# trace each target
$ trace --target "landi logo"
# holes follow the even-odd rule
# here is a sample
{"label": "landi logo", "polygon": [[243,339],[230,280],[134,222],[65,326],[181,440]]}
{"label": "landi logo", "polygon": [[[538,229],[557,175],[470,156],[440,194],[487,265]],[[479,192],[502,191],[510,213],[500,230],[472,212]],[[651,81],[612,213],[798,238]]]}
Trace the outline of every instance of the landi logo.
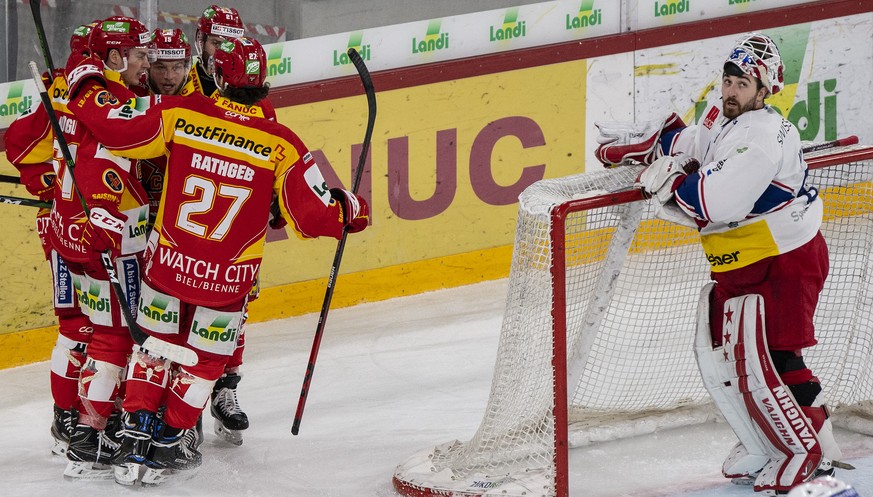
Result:
{"label": "landi logo", "polygon": [[587,27],[602,24],[601,9],[594,9],[594,0],[582,0],[579,11],[573,18],[570,14],[566,14],[566,22],[565,29],[568,30],[582,29]]}
{"label": "landi logo", "polygon": [[427,32],[423,40],[419,40],[413,36],[412,40],[412,54],[419,53],[432,52],[449,48],[449,33],[440,33],[441,23],[441,19],[436,20],[431,20],[428,24]]}
{"label": "landi logo", "polygon": [[225,317],[220,317],[215,319],[212,323],[205,328],[201,328],[196,319],[193,322],[191,331],[204,339],[215,342],[236,342],[237,332],[236,328],[227,328],[232,319]]}
{"label": "landi logo", "polygon": [[100,296],[100,287],[95,284],[91,284],[88,291],[86,293],[81,287],[81,283],[77,280],[74,285],[75,289],[80,305],[88,308],[93,311],[104,312],[108,311],[110,308],[109,298]]}
{"label": "landi logo", "polygon": [[518,8],[507,9],[502,26],[498,27],[490,26],[490,42],[502,41],[526,36],[526,21],[518,21]]}
{"label": "landi logo", "polygon": [[347,49],[343,51],[335,50],[333,52],[333,65],[335,66],[346,65],[352,63],[348,56],[347,51],[348,48],[355,48],[356,50],[364,61],[369,61],[371,56],[370,45],[362,45],[363,32],[351,32],[348,42]]}
{"label": "landi logo", "polygon": [[690,0],[666,0],[662,1],[654,1],[654,16],[657,17],[670,16],[690,12]]}
{"label": "landi logo", "polygon": [[9,84],[8,91],[5,101],[0,106],[0,116],[14,116],[22,113],[30,108],[33,102],[32,96],[23,96],[24,83],[19,81]]}
{"label": "landi logo", "polygon": [[271,46],[267,56],[268,76],[272,76],[288,74],[292,72],[292,64],[291,57],[283,57],[283,52],[284,44],[282,43]]}
{"label": "landi logo", "polygon": [[178,323],[179,312],[166,310],[170,302],[166,299],[155,296],[150,304],[146,306],[145,301],[141,300],[139,311],[147,318],[157,322],[170,323]]}

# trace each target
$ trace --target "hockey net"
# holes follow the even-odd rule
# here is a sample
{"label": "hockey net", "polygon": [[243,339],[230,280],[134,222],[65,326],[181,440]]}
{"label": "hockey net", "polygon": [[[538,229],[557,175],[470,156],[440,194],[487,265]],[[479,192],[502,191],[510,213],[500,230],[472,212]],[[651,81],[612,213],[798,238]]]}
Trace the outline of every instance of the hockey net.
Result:
{"label": "hockey net", "polygon": [[[632,186],[641,169],[640,165],[540,181],[521,194],[507,299],[490,396],[481,426],[469,442],[452,441],[418,452],[396,468],[393,483],[398,492],[411,496],[568,496],[568,447],[637,435],[654,430],[715,420],[717,415],[702,384],[693,353],[696,308],[700,290],[709,280],[710,265],[701,249],[698,231],[655,219],[653,206]],[[822,382],[836,425],[873,434],[869,405],[873,394],[873,261],[873,147],[855,145],[807,155],[811,184],[817,186],[826,209],[822,231],[830,250],[831,269],[814,320],[819,344],[805,351],[806,361]]]}

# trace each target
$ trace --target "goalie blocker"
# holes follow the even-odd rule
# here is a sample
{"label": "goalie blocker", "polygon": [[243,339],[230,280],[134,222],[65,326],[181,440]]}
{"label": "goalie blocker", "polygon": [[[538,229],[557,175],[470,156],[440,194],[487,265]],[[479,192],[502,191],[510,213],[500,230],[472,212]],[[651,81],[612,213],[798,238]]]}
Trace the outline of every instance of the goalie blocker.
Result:
{"label": "goalie blocker", "polygon": [[832,471],[833,462],[842,456],[834,439],[828,412],[819,394],[810,407],[800,406],[790,388],[784,384],[774,363],[765,337],[764,300],[760,295],[752,294],[727,299],[720,314],[723,324],[720,343],[714,343],[710,323],[710,298],[716,283],[712,282],[704,287],[699,301],[695,353],[705,387],[739,440],[724,462],[722,474],[738,482],[754,480],[754,490],[784,492],[801,483]]}

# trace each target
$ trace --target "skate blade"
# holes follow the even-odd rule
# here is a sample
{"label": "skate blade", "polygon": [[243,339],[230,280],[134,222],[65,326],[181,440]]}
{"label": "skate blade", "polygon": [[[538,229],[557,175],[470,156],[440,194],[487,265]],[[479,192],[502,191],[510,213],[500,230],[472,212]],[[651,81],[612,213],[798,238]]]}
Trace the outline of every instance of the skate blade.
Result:
{"label": "skate blade", "polygon": [[231,430],[225,427],[220,421],[216,420],[214,426],[214,431],[217,436],[224,441],[236,446],[241,446],[243,442],[242,431],[238,430]]}
{"label": "skate blade", "polygon": [[852,470],[856,469],[853,465],[840,461],[832,461],[831,463],[834,468],[837,468],[847,470]]}
{"label": "skate blade", "polygon": [[755,482],[755,478],[749,477],[737,477],[731,479],[731,483],[735,485],[744,486],[752,486]]}
{"label": "skate blade", "polygon": [[162,485],[168,481],[184,481],[189,479],[196,475],[197,471],[197,468],[183,471],[171,469],[158,469],[146,467],[141,480],[141,485],[145,487],[153,487]]}
{"label": "skate blade", "polygon": [[53,455],[57,456],[61,456],[66,458],[66,454],[68,445],[68,442],[64,441],[56,440],[54,445],[51,451]]}
{"label": "skate blade", "polygon": [[135,484],[139,478],[139,475],[141,464],[133,463],[124,463],[113,466],[114,476],[115,483],[126,486],[131,486]]}
{"label": "skate blade", "polygon": [[73,481],[101,481],[113,479],[113,470],[111,466],[91,462],[77,461],[69,461],[64,472],[64,478]]}

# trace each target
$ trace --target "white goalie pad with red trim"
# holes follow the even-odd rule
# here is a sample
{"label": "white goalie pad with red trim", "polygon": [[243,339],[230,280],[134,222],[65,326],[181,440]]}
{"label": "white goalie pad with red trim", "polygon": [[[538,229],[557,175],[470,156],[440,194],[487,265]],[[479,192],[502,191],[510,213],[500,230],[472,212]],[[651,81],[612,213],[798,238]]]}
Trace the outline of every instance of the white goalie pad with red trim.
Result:
{"label": "white goalie pad with red trim", "polygon": [[822,448],[815,431],[787,387],[782,382],[772,363],[765,335],[763,298],[759,295],[751,294],[729,299],[724,305],[722,347],[706,351],[704,340],[710,341],[708,321],[703,331],[699,314],[697,337],[695,345],[698,359],[707,389],[746,449],[746,455],[733,462],[740,471],[750,467],[750,456],[760,461],[765,455],[768,459],[755,480],[754,491],[776,490],[785,491],[812,477],[822,461]]}

